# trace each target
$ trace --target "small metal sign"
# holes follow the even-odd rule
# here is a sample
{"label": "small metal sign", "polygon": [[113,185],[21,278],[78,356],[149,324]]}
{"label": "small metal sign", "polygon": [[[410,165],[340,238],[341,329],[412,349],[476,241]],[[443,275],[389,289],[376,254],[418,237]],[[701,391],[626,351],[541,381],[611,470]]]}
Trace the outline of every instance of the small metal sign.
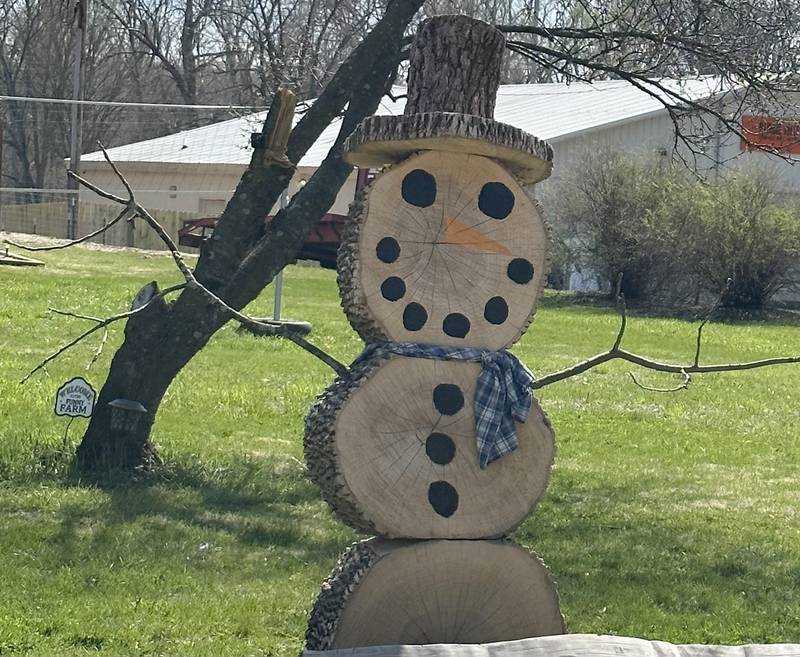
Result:
{"label": "small metal sign", "polygon": [[58,416],[81,417],[91,417],[96,395],[95,391],[89,383],[84,379],[80,377],[75,377],[61,386],[57,392],[55,404],[55,414]]}

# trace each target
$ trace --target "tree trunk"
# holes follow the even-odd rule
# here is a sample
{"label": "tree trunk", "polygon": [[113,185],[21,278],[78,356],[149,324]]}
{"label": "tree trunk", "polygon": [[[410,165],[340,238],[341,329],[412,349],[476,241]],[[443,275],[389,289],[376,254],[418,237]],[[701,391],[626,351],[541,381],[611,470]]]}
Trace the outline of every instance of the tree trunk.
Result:
{"label": "tree trunk", "polygon": [[[225,321],[215,309],[208,306],[196,291],[187,290],[178,302],[169,306],[160,296],[140,313],[131,317],[126,325],[124,342],[114,355],[108,377],[100,393],[96,408],[76,455],[77,464],[84,470],[112,471],[117,470],[133,470],[150,465],[156,458],[156,452],[149,438],[151,428],[161,401],[170,383],[182,368],[207,342],[213,334]],[[112,425],[112,408],[109,403],[120,398],[140,402],[147,411],[130,430],[115,429]]]}
{"label": "tree trunk", "polygon": [[[374,112],[397,66],[404,32],[423,0],[400,0],[390,4],[384,16],[342,65],[321,96],[291,133],[286,151],[292,163],[296,163],[349,101],[340,134],[328,157],[301,192],[265,228],[264,219],[291,178],[295,168],[266,158],[263,145],[255,149],[249,166],[220,219],[212,239],[204,245],[195,273],[200,282],[224,298],[233,308],[240,309],[256,297],[281,269],[292,260],[311,228],[330,207],[352,168],[341,157],[344,140],[363,117]],[[85,470],[133,470],[146,466],[155,459],[155,450],[150,440],[150,431],[161,401],[172,380],[228,319],[225,313],[213,307],[199,291],[188,288],[171,304],[157,298],[144,310],[128,319],[123,343],[114,356],[107,379],[100,392],[96,408],[76,455],[76,465]],[[140,402],[148,411],[133,429],[125,432],[112,428],[112,410],[108,403],[119,398]],[[279,108],[274,102],[264,126],[265,134],[270,132]]]}

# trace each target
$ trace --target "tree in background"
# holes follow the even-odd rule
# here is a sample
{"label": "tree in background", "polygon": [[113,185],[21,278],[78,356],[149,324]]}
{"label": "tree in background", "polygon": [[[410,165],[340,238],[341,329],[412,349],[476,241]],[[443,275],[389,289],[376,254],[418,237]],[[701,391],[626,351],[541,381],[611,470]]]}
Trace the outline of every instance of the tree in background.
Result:
{"label": "tree in background", "polygon": [[703,297],[716,297],[723,290],[720,306],[745,310],[761,310],[778,291],[794,286],[800,257],[800,207],[786,206],[776,193],[770,178],[763,170],[742,169],[709,184],[689,175],[684,168],[649,158],[606,155],[592,158],[553,194],[562,200],[557,207],[556,231],[569,248],[568,258],[579,266],[598,273],[609,290],[622,275],[622,290],[627,299],[660,304],[697,303]]}
{"label": "tree in background", "polygon": [[[253,299],[295,255],[308,231],[328,208],[352,168],[342,160],[342,142],[363,117],[373,112],[401,63],[406,32],[423,4],[422,0],[394,0],[375,9],[338,14],[332,8],[345,6],[333,1],[328,14],[311,12],[312,3],[293,4],[279,11],[280,3],[253,4],[259,16],[253,35],[265,50],[230,53],[213,49],[216,29],[237,30],[250,9],[240,11],[238,17],[212,20],[217,4],[172,4],[176,12],[168,23],[190,28],[192,35],[173,34],[165,51],[166,37],[155,37],[163,22],[137,12],[138,3],[120,1],[121,18],[116,18],[141,64],[167,73],[181,95],[180,77],[193,77],[190,97],[197,98],[201,88],[215,89],[211,72],[230,65],[243,74],[259,71],[266,76],[262,89],[282,82],[324,86],[318,98],[288,136],[285,162],[265,146],[274,142],[285,97],[272,98],[271,110],[249,166],[218,223],[212,239],[205,244],[194,272],[183,269],[188,282],[169,303],[154,282],[137,295],[138,312],[128,315],[124,341],[115,354],[97,406],[76,456],[81,467],[134,469],[150,461],[155,451],[148,437],[162,398],[177,373],[237,311]],[[503,24],[499,28],[509,35],[508,46],[514,56],[508,71],[547,70],[539,79],[584,80],[619,77],[657,98],[670,113],[686,155],[704,155],[711,126],[743,134],[730,103],[753,102],[791,89],[799,55],[795,45],[798,17],[796,2],[773,0],[757,5],[710,0],[649,0],[643,3],[593,2],[586,0],[551,0],[546,6],[497,3],[495,17],[528,16],[530,24]],[[287,185],[298,161],[332,119],[343,116],[340,133],[328,156],[300,193],[265,227],[263,219]],[[119,397],[138,400],[147,408],[146,420],[124,441],[112,428],[108,402]],[[678,87],[665,86],[663,75],[693,77],[714,73],[719,94],[699,103]],[[318,36],[324,26],[342,28],[339,40],[305,36],[305,31]],[[596,362],[624,356],[618,342]],[[336,17],[359,16],[359,27],[335,24]],[[119,218],[146,212],[131,200]],[[162,46],[163,58],[141,39],[146,26],[148,39]],[[299,57],[303,52],[318,70],[297,75],[307,62]],[[699,119],[701,130],[682,120],[687,111]],[[290,36],[289,21],[299,17],[299,31]],[[232,79],[230,71],[222,76],[227,89]],[[319,15],[331,16],[327,23],[317,24]],[[193,43],[191,57],[181,49]],[[325,47],[325,61],[314,49]],[[441,3],[438,10],[460,5]],[[275,37],[263,30],[278,29]]]}

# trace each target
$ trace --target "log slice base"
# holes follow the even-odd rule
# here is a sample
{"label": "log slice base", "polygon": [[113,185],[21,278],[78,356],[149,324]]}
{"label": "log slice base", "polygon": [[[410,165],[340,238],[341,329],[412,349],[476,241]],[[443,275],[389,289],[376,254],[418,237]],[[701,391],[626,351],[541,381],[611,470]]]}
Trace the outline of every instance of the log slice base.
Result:
{"label": "log slice base", "polygon": [[311,614],[306,640],[306,650],[323,650],[382,645],[450,643],[487,643],[563,633],[565,628],[554,583],[542,560],[509,541],[392,541],[372,539],[355,545],[340,560],[331,576],[325,583]]}

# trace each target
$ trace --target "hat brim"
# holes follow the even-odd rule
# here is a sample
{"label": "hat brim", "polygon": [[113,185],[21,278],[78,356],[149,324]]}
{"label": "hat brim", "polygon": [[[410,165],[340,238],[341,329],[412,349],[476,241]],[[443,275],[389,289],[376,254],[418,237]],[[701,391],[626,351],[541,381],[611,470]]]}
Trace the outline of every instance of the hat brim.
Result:
{"label": "hat brim", "polygon": [[506,167],[523,184],[533,184],[546,178],[551,174],[553,152],[549,144],[513,126],[478,116],[444,112],[431,112],[418,114],[394,116],[372,116],[364,120],[348,138],[345,144],[345,158],[349,163],[361,167],[380,167],[398,162],[421,150],[436,150],[473,154],[495,159]]}

